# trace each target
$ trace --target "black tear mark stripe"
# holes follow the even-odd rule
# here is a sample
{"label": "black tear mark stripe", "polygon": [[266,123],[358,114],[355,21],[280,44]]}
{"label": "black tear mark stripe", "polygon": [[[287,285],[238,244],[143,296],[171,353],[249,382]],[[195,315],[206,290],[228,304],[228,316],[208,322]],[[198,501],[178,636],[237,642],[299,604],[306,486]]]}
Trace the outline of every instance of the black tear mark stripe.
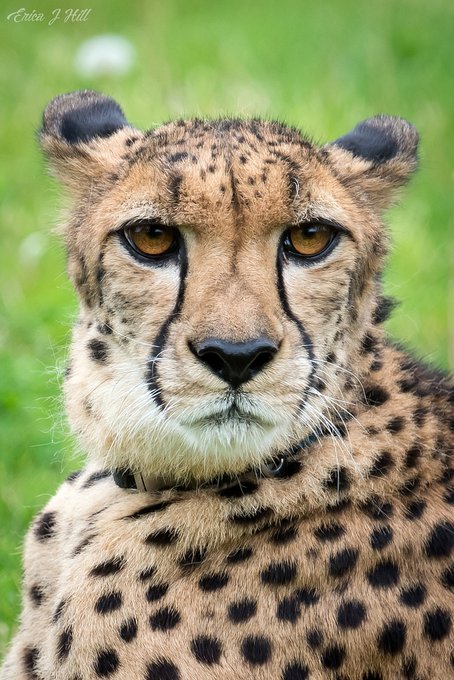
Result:
{"label": "black tear mark stripe", "polygon": [[148,364],[148,369],[146,379],[148,387],[157,406],[162,410],[165,406],[162,396],[157,373],[156,360],[157,356],[162,352],[168,337],[172,322],[178,317],[183,304],[186,285],[186,279],[188,266],[186,248],[182,239],[179,261],[180,259],[180,282],[175,305],[172,311],[164,322],[154,340],[153,345],[154,352],[151,355]]}
{"label": "black tear mark stripe", "polygon": [[278,293],[281,303],[283,309],[288,318],[296,324],[302,338],[304,347],[308,354],[311,367],[311,372],[309,376],[308,383],[301,400],[300,405],[300,411],[304,408],[308,392],[313,385],[315,376],[315,355],[312,341],[303,324],[299,318],[293,313],[290,307],[284,283],[283,274],[283,265],[282,267],[283,258],[282,241],[278,249],[276,266],[277,272],[277,284]]}

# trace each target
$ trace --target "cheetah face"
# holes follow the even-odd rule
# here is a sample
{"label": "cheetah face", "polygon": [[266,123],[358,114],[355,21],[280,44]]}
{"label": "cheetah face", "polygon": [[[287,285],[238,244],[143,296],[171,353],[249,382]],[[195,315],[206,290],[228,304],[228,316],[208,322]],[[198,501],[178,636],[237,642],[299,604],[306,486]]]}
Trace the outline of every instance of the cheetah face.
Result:
{"label": "cheetah face", "polygon": [[81,92],[55,98],[46,108],[40,140],[53,170],[69,190],[73,202],[62,227],[68,250],[69,273],[81,299],[81,316],[74,333],[70,367],[65,388],[71,426],[91,454],[111,467],[126,467],[170,481],[205,480],[226,472],[237,473],[260,464],[323,428],[333,427],[333,413],[341,417],[346,393],[360,377],[353,370],[376,291],[387,239],[378,216],[415,166],[416,132],[406,121],[382,116],[366,121],[334,143],[318,149],[295,130],[276,123],[254,120],[178,121],[144,133],[129,126],[117,104],[94,92]]}

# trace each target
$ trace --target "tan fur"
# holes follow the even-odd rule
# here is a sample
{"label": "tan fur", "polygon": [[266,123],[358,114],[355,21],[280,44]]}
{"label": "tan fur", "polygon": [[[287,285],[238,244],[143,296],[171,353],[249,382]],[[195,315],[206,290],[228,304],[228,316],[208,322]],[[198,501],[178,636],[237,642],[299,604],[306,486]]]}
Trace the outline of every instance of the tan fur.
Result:
{"label": "tan fur", "polygon": [[[73,207],[61,230],[68,246],[68,270],[81,298],[81,317],[75,328],[65,392],[70,425],[89,454],[88,468],[66,482],[38,517],[26,540],[23,621],[1,672],[1,680],[85,680],[107,676],[120,680],[270,679],[285,680],[441,680],[454,675],[453,616],[454,545],[452,448],[454,443],[454,389],[444,376],[426,369],[388,342],[381,327],[386,305],[379,284],[388,239],[379,215],[416,166],[416,131],[403,121],[379,117],[370,123],[396,140],[398,150],[379,161],[361,157],[336,143],[318,149],[292,129],[261,121],[190,121],[171,123],[146,134],[125,125],[108,136],[69,144],[58,125],[66,111],[98,101],[95,92],[58,97],[46,110],[41,141],[53,169],[70,191]],[[154,343],[176,304],[181,283],[177,265],[151,266],[137,262],[119,241],[117,232],[126,221],[147,217],[178,226],[185,241],[188,267],[182,299],[155,364],[163,407],[158,406],[147,383]],[[236,402],[243,414],[239,419],[225,415],[232,398],[225,384],[193,356],[187,345],[213,336],[240,343],[264,334],[280,347],[272,362],[243,386]],[[287,226],[315,218],[330,220],[348,229],[328,258],[307,268],[285,258],[277,266],[280,237]],[[144,493],[117,488],[109,472],[120,467],[166,480],[169,489]],[[229,492],[212,484],[220,474],[242,475],[250,471],[248,484]],[[258,469],[287,452],[287,473],[261,477]],[[318,439],[303,449],[297,444],[316,431]],[[93,355],[91,340],[103,351]],[[295,318],[304,326],[305,341]]]}

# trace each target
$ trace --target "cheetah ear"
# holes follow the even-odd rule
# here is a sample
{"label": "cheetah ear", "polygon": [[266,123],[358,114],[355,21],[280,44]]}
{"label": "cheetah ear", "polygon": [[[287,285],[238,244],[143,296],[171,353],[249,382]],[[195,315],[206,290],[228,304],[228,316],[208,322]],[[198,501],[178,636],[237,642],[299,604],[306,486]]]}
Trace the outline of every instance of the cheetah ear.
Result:
{"label": "cheetah ear", "polygon": [[359,123],[352,131],[323,147],[343,183],[371,203],[373,208],[384,210],[392,203],[397,189],[406,183],[411,175],[417,168],[418,163],[417,152],[419,137],[415,128],[407,121],[398,117],[379,115]]}
{"label": "cheetah ear", "polygon": [[57,96],[45,107],[39,138],[44,154],[49,162],[52,173],[75,194],[79,194],[86,190],[87,184],[100,181],[116,168],[124,148],[125,139],[131,134],[131,129],[119,105],[112,99],[94,91],[85,90]]}

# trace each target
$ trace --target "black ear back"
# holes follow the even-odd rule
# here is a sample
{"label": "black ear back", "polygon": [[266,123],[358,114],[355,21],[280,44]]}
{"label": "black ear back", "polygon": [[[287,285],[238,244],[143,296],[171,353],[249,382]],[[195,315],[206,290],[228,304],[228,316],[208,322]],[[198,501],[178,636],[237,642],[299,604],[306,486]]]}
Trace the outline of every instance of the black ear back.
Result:
{"label": "black ear back", "polygon": [[333,145],[341,148],[360,158],[377,164],[384,163],[400,156],[407,158],[416,158],[416,154],[418,142],[418,133],[412,125],[402,118],[382,115],[378,115],[360,123],[350,132],[334,141]]}
{"label": "black ear back", "polygon": [[62,95],[53,99],[46,107],[43,117],[42,134],[48,134],[63,140],[71,144],[75,144],[79,142],[86,142],[97,137],[108,137],[118,130],[128,125],[127,121],[120,106],[112,99],[97,92],[85,90]]}

